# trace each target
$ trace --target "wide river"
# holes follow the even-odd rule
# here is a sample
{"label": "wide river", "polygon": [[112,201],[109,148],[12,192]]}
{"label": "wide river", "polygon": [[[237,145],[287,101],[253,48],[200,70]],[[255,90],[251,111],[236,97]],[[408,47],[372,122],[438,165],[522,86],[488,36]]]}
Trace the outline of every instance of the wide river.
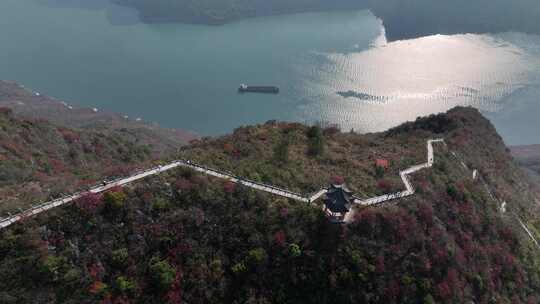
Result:
{"label": "wide river", "polygon": [[[478,108],[491,119],[508,144],[540,143],[540,36],[511,33],[483,35],[441,35],[387,43],[381,22],[368,11],[316,13],[249,19],[223,26],[200,26],[176,24],[149,25],[137,22],[134,11],[98,1],[77,1],[93,5],[75,5],[76,0],[0,0],[0,79],[17,81],[35,90],[70,103],[111,110],[166,126],[193,130],[203,135],[223,134],[238,126],[275,119],[288,121],[337,123],[342,129],[363,132],[381,131],[422,115],[444,111],[456,105],[471,105]],[[280,95],[237,94],[237,87],[242,83],[280,86]],[[337,94],[349,91],[353,94]]]}

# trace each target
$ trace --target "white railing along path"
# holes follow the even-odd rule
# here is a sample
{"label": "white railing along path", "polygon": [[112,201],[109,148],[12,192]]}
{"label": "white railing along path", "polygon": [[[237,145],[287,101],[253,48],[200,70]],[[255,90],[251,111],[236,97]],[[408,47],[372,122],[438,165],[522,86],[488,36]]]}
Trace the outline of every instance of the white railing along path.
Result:
{"label": "white railing along path", "polygon": [[[19,213],[0,220],[0,229],[5,228],[25,218],[34,216],[49,210],[72,202],[90,193],[96,194],[104,192],[113,188],[126,185],[147,177],[165,172],[178,167],[185,167],[201,173],[230,181],[254,189],[298,201],[309,203],[314,202],[326,193],[328,189],[322,189],[310,196],[305,195],[270,185],[261,183],[238,177],[231,173],[209,168],[192,162],[188,160],[177,160],[163,166],[159,166],[142,171],[137,172],[131,176],[104,183],[105,184],[95,186],[84,192],[78,192],[71,195],[40,204]],[[437,139],[427,141],[428,163],[417,165],[400,172],[400,176],[406,187],[405,191],[380,196],[363,200],[356,197],[354,202],[359,205],[368,206],[378,204],[387,201],[400,198],[414,194],[414,190],[407,176],[422,169],[433,166],[433,149],[432,144],[436,142],[443,142],[443,139]]]}

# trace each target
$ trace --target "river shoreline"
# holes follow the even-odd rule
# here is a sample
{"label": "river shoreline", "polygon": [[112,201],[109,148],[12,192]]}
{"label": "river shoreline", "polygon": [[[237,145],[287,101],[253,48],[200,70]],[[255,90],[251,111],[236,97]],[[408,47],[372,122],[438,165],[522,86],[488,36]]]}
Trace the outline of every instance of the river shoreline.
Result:
{"label": "river shoreline", "polygon": [[[448,35],[469,33],[474,34],[494,33],[514,31],[530,34],[540,34],[540,27],[536,21],[540,13],[529,0],[520,0],[519,5],[505,4],[496,9],[489,11],[489,18],[480,19],[476,16],[486,12],[485,8],[490,2],[481,5],[482,1],[468,6],[465,2],[461,5],[453,3],[441,3],[434,6],[423,0],[417,0],[410,5],[404,6],[398,2],[381,4],[370,0],[352,2],[348,0],[330,4],[315,1],[302,7],[292,5],[285,8],[279,8],[279,4],[270,3],[262,6],[258,1],[246,2],[251,5],[245,8],[232,7],[227,10],[223,8],[202,7],[198,12],[196,8],[189,8],[183,11],[182,0],[169,4],[171,9],[164,9],[167,5],[151,11],[152,5],[143,5],[144,0],[133,3],[126,3],[122,0],[111,0],[116,4],[133,8],[138,11],[141,22],[149,24],[170,23],[196,24],[200,25],[219,26],[251,18],[309,13],[358,10],[368,10],[383,22],[386,29],[388,41],[394,41],[418,38],[436,34],[444,34]],[[462,9],[454,9],[456,6]],[[526,8],[532,6],[531,10]]]}

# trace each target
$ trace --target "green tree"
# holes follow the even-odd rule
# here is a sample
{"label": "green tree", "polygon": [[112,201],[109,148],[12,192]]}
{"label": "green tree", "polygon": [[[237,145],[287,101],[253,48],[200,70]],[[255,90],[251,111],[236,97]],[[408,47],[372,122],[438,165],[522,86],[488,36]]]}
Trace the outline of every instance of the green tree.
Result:
{"label": "green tree", "polygon": [[46,257],[41,266],[42,273],[44,274],[47,280],[52,281],[57,281],[60,277],[62,270],[65,269],[66,262],[67,262],[65,258],[52,255],[50,255]]}
{"label": "green tree", "polygon": [[294,258],[301,256],[302,252],[299,245],[293,243],[289,245],[289,254]]}
{"label": "green tree", "polygon": [[70,268],[63,276],[62,281],[67,285],[76,284],[81,278],[81,272],[76,268]]}
{"label": "green tree", "polygon": [[126,266],[129,255],[128,251],[125,247],[120,249],[114,250],[112,253],[112,263],[115,267],[119,268],[123,268]]}
{"label": "green tree", "polygon": [[434,304],[436,303],[432,295],[430,294],[429,294],[424,297],[423,302],[425,304]]}
{"label": "green tree", "polygon": [[262,248],[258,247],[260,248],[253,249],[248,252],[247,261],[252,265],[256,266],[261,265],[265,263],[267,259],[267,255],[266,251]]}
{"label": "green tree", "polygon": [[152,208],[156,213],[159,212],[164,211],[169,209],[171,205],[169,201],[161,197],[157,198],[152,202]]}
{"label": "green tree", "polygon": [[161,260],[157,257],[153,257],[149,263],[149,269],[152,280],[155,285],[162,290],[168,290],[174,281],[176,277],[176,272],[174,268],[165,260]]}
{"label": "green tree", "polygon": [[103,210],[104,214],[110,218],[113,218],[119,215],[123,209],[124,203],[127,197],[123,191],[110,191],[105,193],[104,197],[105,207]]}
{"label": "green tree", "polygon": [[244,263],[243,262],[239,262],[231,267],[231,271],[235,274],[240,274],[246,272],[247,269]]}
{"label": "green tree", "polygon": [[448,185],[447,188],[447,194],[454,199],[457,199],[458,197],[458,192],[457,188],[453,185]]}
{"label": "green tree", "polygon": [[104,201],[108,204],[115,209],[118,209],[122,208],[127,196],[124,192],[120,191],[111,191],[104,194]]}
{"label": "green tree", "polygon": [[124,276],[120,276],[116,278],[115,283],[115,289],[119,292],[123,294],[132,295],[134,294],[137,288],[137,286],[135,282]]}

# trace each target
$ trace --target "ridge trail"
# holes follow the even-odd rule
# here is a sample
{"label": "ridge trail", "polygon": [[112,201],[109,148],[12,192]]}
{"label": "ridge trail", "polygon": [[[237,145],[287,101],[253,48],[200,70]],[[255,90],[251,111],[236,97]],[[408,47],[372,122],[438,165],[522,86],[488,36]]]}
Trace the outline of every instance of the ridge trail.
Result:
{"label": "ridge trail", "polygon": [[[26,218],[34,216],[49,210],[72,202],[90,193],[95,194],[101,193],[113,188],[124,186],[149,176],[157,175],[170,170],[180,167],[185,167],[201,173],[230,181],[257,190],[269,193],[301,202],[310,203],[314,202],[326,193],[327,189],[322,189],[310,195],[305,195],[270,185],[257,182],[235,176],[233,173],[221,171],[196,164],[188,160],[176,160],[166,165],[159,166],[142,171],[139,171],[130,176],[112,181],[102,185],[97,185],[87,191],[77,192],[71,195],[40,204],[16,214],[0,220],[0,230]],[[400,176],[407,190],[366,199],[362,199],[355,197],[354,203],[363,206],[369,206],[396,199],[412,195],[416,193],[408,178],[409,175],[426,168],[432,167],[434,161],[433,150],[433,143],[445,142],[443,139],[433,139],[427,141],[427,162],[422,164],[416,165],[400,172]],[[353,210],[347,214],[345,222],[351,219],[354,213]]]}

